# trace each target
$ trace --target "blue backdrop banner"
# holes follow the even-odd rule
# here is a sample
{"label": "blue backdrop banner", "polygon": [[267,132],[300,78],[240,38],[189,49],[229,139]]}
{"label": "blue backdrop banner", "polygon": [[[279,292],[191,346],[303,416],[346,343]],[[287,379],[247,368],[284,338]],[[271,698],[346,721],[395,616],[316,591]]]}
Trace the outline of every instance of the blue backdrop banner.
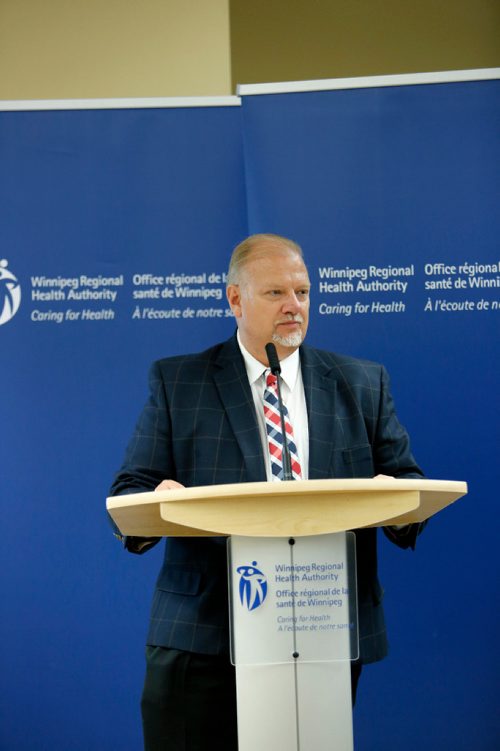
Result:
{"label": "blue backdrop banner", "polygon": [[365,670],[356,713],[355,735],[358,749],[419,751],[423,748],[492,749],[500,739],[494,720],[498,649],[494,597],[497,576],[495,515],[498,484],[498,385],[500,298],[500,208],[500,81],[243,96],[243,114],[250,232],[273,230],[292,237],[303,245],[313,282],[309,341],[320,347],[384,362],[390,371],[399,417],[409,430],[415,455],[428,477],[469,481],[468,498],[439,515],[428,527],[413,554],[404,554],[386,542],[380,544],[381,574],[387,593],[385,602],[392,655],[379,666]]}
{"label": "blue backdrop banner", "polygon": [[390,372],[399,415],[411,434],[415,455],[429,478],[468,481],[470,495],[434,519],[411,554],[383,542],[379,553],[392,653],[386,661],[365,669],[355,712],[355,738],[358,751],[488,750],[500,741],[495,717],[495,503],[498,481],[498,359],[500,195],[500,80],[487,81],[243,96],[241,106],[216,106],[0,113],[0,317],[2,421],[3,578],[2,673],[4,704],[0,746],[18,751],[100,751],[117,747],[129,751],[142,747],[139,706],[143,675],[143,648],[152,591],[162,552],[160,545],[142,558],[126,554],[114,539],[104,511],[105,497],[147,393],[147,366],[159,357],[202,349],[230,335],[235,327],[224,297],[225,276],[230,250],[249,232],[268,231],[288,235],[303,245],[313,287],[309,344],[383,362]]}
{"label": "blue backdrop banner", "polygon": [[160,548],[141,558],[125,553],[113,537],[105,512],[105,499],[147,392],[147,369],[154,358],[198,348],[232,333],[234,322],[226,316],[223,279],[229,250],[247,233],[239,106],[172,109],[3,113],[0,117],[0,207],[1,348],[3,537],[2,689],[4,698],[1,748],[21,751],[38,749],[96,751],[117,748],[135,750],[142,746],[139,705],[143,676],[143,647],[152,591],[159,564]]}

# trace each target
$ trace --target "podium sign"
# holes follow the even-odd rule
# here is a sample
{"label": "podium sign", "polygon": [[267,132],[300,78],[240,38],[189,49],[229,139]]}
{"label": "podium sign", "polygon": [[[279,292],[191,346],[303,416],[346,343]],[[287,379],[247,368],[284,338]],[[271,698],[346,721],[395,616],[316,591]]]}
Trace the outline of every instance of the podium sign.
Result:
{"label": "podium sign", "polygon": [[228,540],[229,581],[231,620],[231,658],[234,665],[345,660],[358,659],[358,637],[355,558],[355,534],[348,532],[310,537],[288,538],[254,538],[234,536]]}

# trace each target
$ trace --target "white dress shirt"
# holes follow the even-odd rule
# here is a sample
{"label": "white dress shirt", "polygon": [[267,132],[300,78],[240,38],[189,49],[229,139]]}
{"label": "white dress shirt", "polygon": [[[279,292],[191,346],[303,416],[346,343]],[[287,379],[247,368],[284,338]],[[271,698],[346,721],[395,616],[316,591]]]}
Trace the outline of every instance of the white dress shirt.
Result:
{"label": "white dress shirt", "polygon": [[[280,362],[281,368],[280,381],[282,401],[286,405],[293,430],[294,437],[302,472],[302,479],[308,479],[309,446],[308,417],[298,349]],[[267,434],[264,415],[263,398],[267,373],[269,369],[250,354],[243,345],[238,330],[237,337],[238,343],[243,356],[248,377],[254,401],[263,451],[266,462],[266,474],[269,481],[279,479],[272,475]]]}

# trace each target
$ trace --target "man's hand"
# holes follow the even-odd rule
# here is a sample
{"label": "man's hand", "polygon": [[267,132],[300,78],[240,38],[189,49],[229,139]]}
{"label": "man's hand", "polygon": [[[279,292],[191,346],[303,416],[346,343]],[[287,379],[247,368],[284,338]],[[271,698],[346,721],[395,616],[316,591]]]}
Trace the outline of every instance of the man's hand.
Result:
{"label": "man's hand", "polygon": [[170,479],[166,479],[161,482],[155,489],[155,491],[167,490],[184,488],[184,486],[176,481]]}

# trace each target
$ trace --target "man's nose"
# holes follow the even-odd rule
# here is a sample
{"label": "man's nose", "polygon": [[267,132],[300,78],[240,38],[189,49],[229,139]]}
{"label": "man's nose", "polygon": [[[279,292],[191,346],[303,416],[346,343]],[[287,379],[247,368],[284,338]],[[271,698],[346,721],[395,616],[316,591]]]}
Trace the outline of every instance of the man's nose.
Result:
{"label": "man's nose", "polygon": [[296,292],[291,291],[287,296],[283,304],[283,311],[287,313],[295,313],[299,312],[300,308],[301,308],[300,301],[295,293]]}

